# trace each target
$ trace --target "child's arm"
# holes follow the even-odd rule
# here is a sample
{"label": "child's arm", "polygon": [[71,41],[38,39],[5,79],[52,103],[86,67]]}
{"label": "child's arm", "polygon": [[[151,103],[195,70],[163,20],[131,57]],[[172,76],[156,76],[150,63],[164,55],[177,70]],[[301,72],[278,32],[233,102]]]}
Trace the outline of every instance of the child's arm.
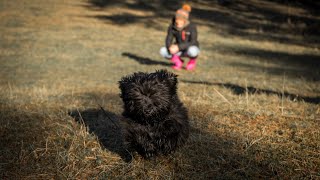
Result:
{"label": "child's arm", "polygon": [[172,44],[173,39],[172,26],[173,25],[170,25],[167,31],[166,43],[165,41],[167,49],[169,50],[169,48]]}

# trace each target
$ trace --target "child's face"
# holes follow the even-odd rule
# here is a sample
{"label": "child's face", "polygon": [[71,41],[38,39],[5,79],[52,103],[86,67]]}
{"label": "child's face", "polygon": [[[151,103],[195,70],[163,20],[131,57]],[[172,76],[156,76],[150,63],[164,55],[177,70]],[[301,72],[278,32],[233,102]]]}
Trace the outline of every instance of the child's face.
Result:
{"label": "child's face", "polygon": [[178,18],[176,19],[175,20],[175,24],[177,28],[183,28],[183,27],[185,23],[186,22],[182,19]]}

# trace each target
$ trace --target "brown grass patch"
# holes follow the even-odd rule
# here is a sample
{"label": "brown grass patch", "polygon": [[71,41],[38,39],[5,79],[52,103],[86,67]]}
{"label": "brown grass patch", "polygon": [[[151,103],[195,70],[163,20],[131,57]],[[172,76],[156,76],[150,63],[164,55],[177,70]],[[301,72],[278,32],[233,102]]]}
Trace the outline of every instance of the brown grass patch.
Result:
{"label": "brown grass patch", "polygon": [[[278,179],[316,179],[320,177],[320,151],[319,62],[320,52],[317,43],[295,33],[284,36],[288,29],[285,25],[277,31],[266,27],[277,27],[283,21],[271,22],[268,11],[277,12],[277,18],[283,18],[283,10],[285,6],[272,1],[248,1],[255,8],[239,14],[237,8],[241,10],[248,6],[247,2],[242,2],[230,7],[221,7],[215,3],[207,1],[191,2],[194,9],[194,18],[199,24],[199,39],[201,43],[201,53],[197,68],[194,72],[179,71],[179,94],[188,109],[192,128],[190,139],[186,145],[170,156],[144,160],[138,154],[133,154],[129,163],[120,141],[119,132],[112,121],[116,122],[122,111],[122,107],[117,82],[122,76],[137,71],[152,71],[163,68],[170,68],[167,60],[159,58],[158,51],[163,44],[166,28],[171,12],[163,3],[164,14],[148,6],[141,1],[125,1],[101,7],[92,7],[93,3],[70,1],[0,1],[0,106],[0,179],[103,179],[110,178],[133,179]],[[291,9],[297,13],[289,14],[303,20],[318,21],[318,17],[301,7],[295,6]],[[247,30],[224,15],[236,18],[236,14],[243,20],[247,17]],[[260,31],[252,24],[258,24],[266,30]],[[107,115],[100,111],[99,104],[107,111]],[[228,27],[234,27],[237,33],[229,31]],[[216,16],[212,22],[207,19],[212,15]],[[280,37],[287,37],[289,41],[281,41]],[[120,18],[121,23],[117,23],[116,18]],[[70,117],[70,111],[76,113]],[[260,8],[267,8],[259,13]]]}

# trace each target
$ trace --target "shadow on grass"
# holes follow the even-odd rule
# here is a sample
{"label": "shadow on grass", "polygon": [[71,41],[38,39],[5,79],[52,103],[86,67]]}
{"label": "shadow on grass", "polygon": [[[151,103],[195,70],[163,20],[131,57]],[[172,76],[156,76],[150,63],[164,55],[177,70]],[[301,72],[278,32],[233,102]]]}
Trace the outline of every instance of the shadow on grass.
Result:
{"label": "shadow on grass", "polygon": [[[255,72],[259,73],[264,72],[275,75],[280,75],[281,77],[284,73],[291,77],[297,78],[301,78],[305,79],[309,81],[320,81],[320,55],[314,54],[293,54],[285,52],[279,52],[261,49],[256,48],[233,46],[226,46],[220,47],[216,46],[212,48],[218,52],[222,54],[228,54],[233,55],[237,57],[242,56],[246,58],[247,56],[247,63],[241,62],[234,62],[229,64],[232,66],[239,67],[243,69],[248,70],[251,72]],[[265,62],[272,65],[274,65],[270,67],[266,67],[261,64],[261,62]],[[250,63],[250,59],[252,61],[259,61],[259,64],[255,63]]]}
{"label": "shadow on grass", "polygon": [[295,94],[294,94],[287,92],[279,92],[271,90],[265,89],[261,89],[250,86],[246,87],[243,87],[235,84],[227,83],[217,83],[202,81],[197,81],[183,80],[179,80],[184,83],[195,84],[200,84],[214,86],[218,86],[223,87],[229,89],[236,95],[243,95],[248,92],[248,94],[258,94],[275,95],[280,97],[284,96],[286,98],[291,100],[292,101],[300,101],[308,103],[316,104],[320,104],[320,97],[314,97],[302,96]]}
{"label": "shadow on grass", "polygon": [[[36,150],[46,146],[46,142],[48,135],[49,128],[46,120],[48,117],[42,113],[37,112],[38,109],[35,109],[31,106],[21,109],[21,106],[12,105],[9,100],[0,98],[0,154],[0,179],[20,179],[23,177],[30,177],[36,174],[38,175],[43,173],[43,176],[38,176],[44,179],[50,179],[54,178],[52,167],[48,166],[48,162],[53,162],[55,159],[51,156],[40,156],[41,158],[37,154]],[[33,159],[37,157],[37,161]]]}
{"label": "shadow on grass", "polygon": [[91,17],[96,18],[100,20],[107,21],[117,22],[115,23],[118,25],[124,25],[128,23],[128,22],[133,23],[137,23],[149,17],[141,16],[136,16],[132,14],[126,13],[122,14],[116,15],[102,15],[88,16]]}
{"label": "shadow on grass", "polygon": [[[136,176],[149,178],[147,173],[149,166],[152,168],[162,166],[169,167],[174,169],[174,173],[169,175],[175,176],[178,179],[188,179],[196,177],[200,179],[208,178],[221,179],[260,179],[279,178],[279,172],[283,174],[284,165],[280,163],[285,157],[281,157],[280,161],[277,153],[278,149],[271,149],[269,146],[260,148],[259,144],[250,144],[250,141],[247,142],[229,127],[214,120],[206,120],[208,115],[200,116],[202,108],[195,107],[189,109],[189,112],[197,118],[191,120],[192,127],[189,142],[176,153],[171,156],[156,161],[139,163],[136,167],[130,165],[130,170]],[[54,164],[58,163],[55,156],[51,157],[44,153],[45,156],[34,156],[37,149],[41,149],[47,153],[46,146],[47,141],[46,137],[50,131],[46,130],[50,125],[43,120],[51,116],[46,117],[41,113],[27,112],[15,107],[0,103],[0,122],[4,125],[0,127],[0,159],[2,163],[0,170],[0,177],[7,179],[18,179],[22,177],[35,177],[49,179],[56,177],[57,168]],[[71,111],[69,115],[73,117],[80,123],[84,123],[88,128],[90,133],[95,133],[105,148],[111,151],[119,154],[124,158],[128,155],[124,150],[120,131],[117,120],[120,118],[114,113],[97,109],[88,109],[81,111]],[[235,122],[240,127],[251,119],[243,119]],[[77,163],[78,159],[74,161],[66,161],[66,165],[72,163]],[[218,128],[226,129],[224,133],[219,133]],[[209,122],[213,129],[208,132]],[[52,149],[55,154],[60,155],[60,153]],[[136,175],[137,170],[140,174]],[[157,173],[163,173],[159,170]],[[127,161],[131,160],[130,156]],[[61,139],[64,142],[63,136]]]}
{"label": "shadow on grass", "polygon": [[256,58],[262,61],[274,64],[279,65],[282,67],[293,67],[296,69],[307,71],[316,71],[320,72],[320,63],[319,58],[320,60],[320,55],[310,54],[293,54],[295,53],[290,54],[286,52],[278,52],[267,50],[255,48],[245,47],[238,47],[226,46],[220,47],[217,46],[212,48],[224,54],[226,53],[233,54],[237,56],[242,55],[240,56],[245,56],[251,58]]}
{"label": "shadow on grass", "polygon": [[[246,151],[246,142],[240,137],[235,137],[236,135],[227,134],[225,135],[211,131],[208,133],[202,130],[208,127],[204,127],[202,128],[199,127],[191,129],[190,139],[186,146],[180,150],[177,156],[182,159],[182,162],[186,164],[183,168],[183,172],[179,173],[175,173],[177,179],[186,179],[190,178],[209,179],[255,179],[276,178],[278,175],[278,168],[269,168],[270,165],[275,159],[267,159],[264,161],[256,161],[255,157],[259,152],[260,147],[255,147]],[[219,126],[219,123],[213,123],[214,126]],[[229,133],[227,129],[225,133]]]}
{"label": "shadow on grass", "polygon": [[139,56],[128,52],[124,52],[123,54],[122,52],[122,56],[127,57],[143,65],[158,65],[167,66],[171,66],[171,63],[167,62],[156,61],[149,58]]}
{"label": "shadow on grass", "polygon": [[129,162],[133,159],[130,153],[126,151],[121,134],[121,128],[119,123],[120,117],[112,112],[107,111],[103,109],[95,109],[88,109],[81,111],[75,110],[71,110],[68,114],[72,117],[79,123],[83,123],[88,129],[90,133],[94,133],[98,138],[103,147],[110,151],[119,155],[124,161]]}
{"label": "shadow on grass", "polygon": [[[192,5],[191,19],[201,25],[212,27],[218,30],[217,32],[223,35],[239,36],[255,40],[271,40],[291,44],[296,44],[315,47],[320,43],[318,36],[320,35],[317,27],[319,26],[320,20],[316,18],[319,14],[318,8],[320,3],[308,1],[308,3],[300,1],[268,1],[264,0],[260,3],[249,1],[233,1],[226,6],[219,5],[219,0],[215,1],[201,0],[192,0],[188,1]],[[92,9],[110,7],[120,7],[132,10],[145,11],[152,12],[152,15],[119,14],[115,14],[106,16],[102,15],[92,16],[103,21],[110,20],[112,24],[121,25],[140,23],[148,24],[148,27],[152,27],[158,30],[157,22],[153,19],[161,18],[165,18],[169,20],[173,17],[175,10],[181,7],[182,2],[177,0],[166,1],[162,0],[149,1],[145,0],[122,1],[96,0],[89,0],[87,7]],[[292,13],[288,14],[287,11],[292,7],[298,7],[303,9],[309,16],[298,13]]]}
{"label": "shadow on grass", "polygon": [[286,78],[289,77],[293,79],[295,78],[298,79],[304,80],[315,83],[320,81],[320,69],[317,69],[313,67],[307,67],[304,65],[297,66],[293,66],[288,63],[286,66],[285,63],[281,64],[280,63],[282,62],[276,62],[277,66],[267,67],[260,63],[261,64],[246,63],[236,62],[232,62],[234,63],[229,63],[230,66],[233,66],[247,72],[253,72],[258,74],[265,73],[282,77],[285,76]]}
{"label": "shadow on grass", "polygon": [[[175,172],[173,176],[178,179],[199,178],[214,178],[219,177],[223,179],[264,178],[277,177],[277,169],[268,168],[268,166],[272,160],[267,160],[260,162],[255,161],[254,157],[257,150],[254,147],[247,151],[245,149],[242,138],[238,136],[221,134],[214,131],[206,132],[209,123],[213,123],[219,128],[219,123],[211,122],[207,122],[205,117],[199,117],[199,108],[191,109],[188,111],[198,119],[189,119],[192,126],[188,142],[174,153],[167,156],[160,156],[147,160],[143,160],[143,168],[149,169],[153,169],[157,166],[170,166]],[[103,147],[110,151],[119,155],[124,161],[128,162],[132,161],[132,155],[125,150],[121,135],[121,128],[119,122],[121,116],[107,110],[90,108],[81,111],[75,110],[70,111],[69,115],[74,118],[77,122],[82,123],[88,128],[89,133],[95,134],[98,138]],[[75,95],[79,98],[84,97],[86,101],[100,95],[93,93],[86,93],[83,95]],[[139,174],[139,164],[136,169],[129,170]],[[113,98],[111,103],[116,103],[121,100],[117,98]],[[141,176],[147,178],[147,174],[143,170]]]}
{"label": "shadow on grass", "polygon": [[[243,147],[241,140],[237,140],[229,137],[224,137],[220,134],[208,133],[202,131],[200,127],[205,128],[205,123],[198,123],[196,128],[192,128],[189,141],[185,146],[177,150],[177,152],[166,157],[162,156],[153,158],[149,160],[144,161],[144,168],[154,168],[154,163],[160,163],[161,166],[165,165],[166,160],[171,165],[175,164],[174,162],[182,161],[183,163],[177,163],[175,169],[180,172],[175,173],[175,178],[182,179],[190,177],[213,178],[218,176],[226,179],[233,178],[258,178],[275,177],[277,174],[277,170],[268,168],[269,161],[259,162],[252,160],[252,155],[245,155],[243,149],[239,150],[239,147]],[[113,113],[108,111],[105,112],[98,109],[88,109],[80,112],[74,111],[69,114],[76,119],[80,123],[84,123],[88,128],[90,133],[93,133],[98,136],[100,142],[106,149],[121,156],[124,161],[129,162],[132,160],[132,156],[127,152],[125,150],[121,137],[120,128],[118,123],[119,117]],[[254,147],[252,149],[253,155],[255,152]],[[246,165],[250,163],[250,166]],[[189,166],[184,166],[186,164]]]}
{"label": "shadow on grass", "polygon": [[[167,168],[174,173],[169,176],[175,176],[175,179],[188,179],[192,178],[207,179],[245,179],[262,179],[277,178],[283,169],[279,161],[277,152],[278,150],[259,146],[259,144],[251,145],[249,141],[247,142],[245,137],[241,137],[234,128],[243,128],[243,124],[248,124],[249,119],[241,119],[241,121],[235,121],[236,126],[231,128],[227,125],[219,123],[219,120],[208,118],[216,113],[204,113],[207,109],[194,106],[189,108],[190,117],[195,117],[190,120],[192,126],[189,141],[180,149],[175,153],[167,157],[160,157],[153,161],[145,161],[129,164],[129,171],[125,170],[130,175],[147,177],[150,173],[154,173],[153,169],[159,170],[159,167]],[[66,102],[78,101],[81,99],[81,104],[92,104],[93,99],[108,100],[108,104],[112,104],[118,106],[110,111],[98,109],[73,110],[68,114],[78,122],[82,123],[86,126],[89,132],[95,134],[105,149],[121,156],[125,162],[129,162],[133,159],[130,154],[126,152],[122,140],[119,124],[120,115],[116,114],[120,112],[120,107],[121,99],[115,94],[106,94],[101,91],[96,92],[88,92],[63,96],[51,97],[55,100],[62,99]],[[42,122],[43,117],[37,117],[37,113],[27,114],[16,109],[9,108],[5,110],[6,104],[0,107],[0,120],[5,125],[9,124],[8,128],[12,128],[0,134],[0,144],[4,147],[8,146],[8,142],[16,141],[16,143],[5,149],[4,153],[10,152],[21,145],[17,144],[22,139],[28,146],[39,137],[42,142],[42,147],[46,147],[45,135],[43,136],[36,131],[43,129],[45,122]],[[10,174],[21,167],[17,167],[13,169],[4,177],[11,177]],[[22,122],[32,125],[32,129],[26,128]],[[0,159],[4,158],[1,148],[0,150]],[[37,163],[45,158],[39,158],[34,162]],[[39,118],[39,124],[32,121]],[[5,162],[11,162],[11,155]],[[155,172],[162,175],[160,170]],[[37,168],[39,164],[32,165]],[[19,151],[17,151],[16,157],[18,157]],[[54,158],[51,162],[56,162]],[[31,149],[30,154],[34,150]],[[123,171],[122,167],[118,167]],[[51,173],[57,171],[53,170]],[[36,170],[31,172],[37,172]]]}

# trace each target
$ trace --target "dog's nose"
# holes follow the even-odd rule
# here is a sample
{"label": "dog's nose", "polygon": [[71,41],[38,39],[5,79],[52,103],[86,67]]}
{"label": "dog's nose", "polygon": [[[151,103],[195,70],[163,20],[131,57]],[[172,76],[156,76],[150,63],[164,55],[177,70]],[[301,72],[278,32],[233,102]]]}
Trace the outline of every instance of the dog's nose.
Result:
{"label": "dog's nose", "polygon": [[151,100],[148,96],[144,98],[144,104],[147,106],[151,104],[152,104],[152,98]]}

